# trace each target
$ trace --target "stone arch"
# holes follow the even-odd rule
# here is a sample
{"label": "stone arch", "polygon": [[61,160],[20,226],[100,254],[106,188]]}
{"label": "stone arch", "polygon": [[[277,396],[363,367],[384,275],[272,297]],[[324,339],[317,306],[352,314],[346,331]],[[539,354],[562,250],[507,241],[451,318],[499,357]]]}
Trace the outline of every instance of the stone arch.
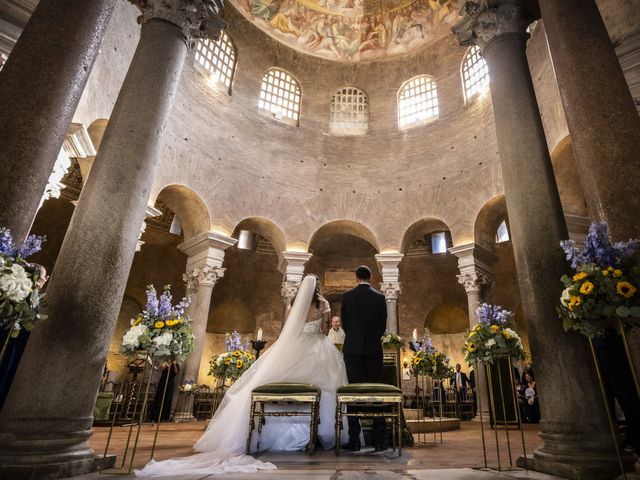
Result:
{"label": "stone arch", "polygon": [[573,148],[570,136],[566,136],[560,141],[551,154],[551,158],[562,206],[565,215],[585,217],[588,215],[585,198],[580,180],[577,174],[577,170]]}
{"label": "stone arch", "polygon": [[286,249],[286,240],[283,232],[280,227],[270,220],[263,217],[248,217],[239,222],[234,229],[233,235],[234,239],[238,235],[240,230],[248,230],[258,234],[268,239],[275,249],[279,258]]}
{"label": "stone arch", "polygon": [[424,327],[429,329],[432,334],[452,334],[463,333],[469,326],[468,313],[464,311],[461,307],[451,304],[444,303],[436,306],[425,316]]}
{"label": "stone arch", "polygon": [[483,205],[477,215],[474,227],[474,238],[475,242],[492,248],[495,242],[496,231],[501,223],[508,218],[506,200],[504,195],[500,195],[492,198]]}
{"label": "stone arch", "polygon": [[434,217],[428,217],[416,221],[407,228],[402,238],[400,249],[400,253],[406,253],[410,247],[412,242],[419,236],[423,236],[434,232],[443,231],[450,232],[448,225],[443,221]]}
{"label": "stone arch", "polygon": [[167,205],[176,215],[180,221],[185,241],[201,233],[209,231],[211,227],[210,218],[207,206],[198,194],[186,186],[174,184],[165,186],[159,193],[156,199],[161,201]]}
{"label": "stone arch", "polygon": [[368,243],[379,253],[380,251],[378,240],[372,231],[362,223],[350,220],[337,220],[325,224],[316,230],[311,237],[309,241],[309,248],[313,244],[321,240],[330,236],[343,234],[344,235],[350,235],[364,240]]}

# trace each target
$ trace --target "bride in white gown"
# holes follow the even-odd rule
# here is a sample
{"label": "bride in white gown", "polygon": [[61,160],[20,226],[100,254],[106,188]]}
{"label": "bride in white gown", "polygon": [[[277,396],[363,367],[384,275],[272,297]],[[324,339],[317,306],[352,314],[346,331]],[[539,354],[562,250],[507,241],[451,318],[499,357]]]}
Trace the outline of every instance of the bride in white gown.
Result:
{"label": "bride in white gown", "polygon": [[[316,277],[309,275],[304,278],[290,313],[279,337],[273,344],[227,392],[204,434],[194,445],[194,450],[200,453],[187,457],[156,462],[152,460],[141,470],[134,471],[137,477],[148,477],[181,474],[207,475],[239,472],[248,473],[263,469],[276,469],[272,463],[263,462],[244,454],[248,432],[251,391],[258,386],[275,382],[296,382],[313,384],[321,389],[319,439],[323,448],[334,447],[335,405],[336,388],[347,383],[345,366],[340,353],[321,331],[322,315],[329,310],[328,302],[319,296]],[[309,440],[309,417],[272,417],[267,419],[260,438],[260,450],[299,450],[304,448]],[[252,451],[256,449],[257,435],[253,436]]]}

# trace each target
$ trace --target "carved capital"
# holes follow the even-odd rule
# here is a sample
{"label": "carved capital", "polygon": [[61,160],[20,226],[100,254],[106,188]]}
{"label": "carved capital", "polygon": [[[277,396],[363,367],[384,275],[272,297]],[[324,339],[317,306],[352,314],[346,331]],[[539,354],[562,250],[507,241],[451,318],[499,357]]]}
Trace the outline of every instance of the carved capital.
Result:
{"label": "carved capital", "polygon": [[482,52],[495,39],[506,34],[517,34],[527,37],[526,29],[530,22],[525,19],[522,8],[517,0],[501,0],[490,2],[486,0],[466,0],[461,2],[460,15],[464,18],[453,27],[453,31],[461,45],[465,46],[472,45],[478,45]]}
{"label": "carved capital", "polygon": [[481,272],[476,271],[472,271],[457,275],[458,281],[464,287],[467,294],[475,292],[480,292],[482,288],[490,286],[491,282],[491,278],[487,275]]}
{"label": "carved capital", "polygon": [[291,303],[297,294],[300,286],[302,282],[292,281],[283,281],[281,291],[282,295],[287,303]]}
{"label": "carved capital", "polygon": [[214,287],[218,279],[224,277],[225,268],[213,265],[206,265],[198,265],[191,268],[182,276],[187,285],[187,291],[196,292],[201,285]]}
{"label": "carved capital", "polygon": [[223,6],[223,0],[129,0],[139,8],[142,14],[138,17],[138,23],[143,24],[154,19],[160,19],[174,24],[181,28],[188,47],[193,48],[195,39],[202,38],[208,38],[219,39],[222,31],[228,24],[217,15]]}
{"label": "carved capital", "polygon": [[386,300],[397,300],[399,295],[401,292],[401,282],[382,282],[380,285],[381,292],[385,295]]}

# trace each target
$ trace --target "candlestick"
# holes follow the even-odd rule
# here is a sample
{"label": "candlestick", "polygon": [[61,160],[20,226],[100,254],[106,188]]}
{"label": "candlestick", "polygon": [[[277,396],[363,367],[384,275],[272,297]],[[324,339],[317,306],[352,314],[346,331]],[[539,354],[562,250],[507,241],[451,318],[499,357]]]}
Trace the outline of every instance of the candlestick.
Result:
{"label": "candlestick", "polygon": [[263,332],[262,328],[259,328],[257,332],[257,336],[256,340],[259,341],[263,340],[262,339]]}
{"label": "candlestick", "polygon": [[260,351],[265,347],[267,342],[263,340],[252,340],[251,343],[252,347],[256,353],[256,360],[258,359],[260,355]]}
{"label": "candlestick", "polygon": [[417,333],[417,329],[414,328],[412,333],[412,337],[414,341],[417,341],[418,338]]}

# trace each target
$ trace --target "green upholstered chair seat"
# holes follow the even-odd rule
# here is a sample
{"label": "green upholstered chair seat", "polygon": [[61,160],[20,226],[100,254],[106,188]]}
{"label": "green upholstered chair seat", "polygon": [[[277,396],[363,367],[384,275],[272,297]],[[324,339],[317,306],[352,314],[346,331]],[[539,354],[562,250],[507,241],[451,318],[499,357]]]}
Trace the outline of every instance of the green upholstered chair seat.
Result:
{"label": "green upholstered chair seat", "polygon": [[253,390],[253,393],[260,394],[292,395],[297,394],[320,394],[320,389],[314,385],[301,383],[271,383],[269,384],[261,385]]}
{"label": "green upholstered chair seat", "polygon": [[402,395],[402,390],[392,385],[375,383],[355,383],[342,386],[337,389],[337,394],[339,395],[343,394],[354,395],[370,394],[381,395]]}

